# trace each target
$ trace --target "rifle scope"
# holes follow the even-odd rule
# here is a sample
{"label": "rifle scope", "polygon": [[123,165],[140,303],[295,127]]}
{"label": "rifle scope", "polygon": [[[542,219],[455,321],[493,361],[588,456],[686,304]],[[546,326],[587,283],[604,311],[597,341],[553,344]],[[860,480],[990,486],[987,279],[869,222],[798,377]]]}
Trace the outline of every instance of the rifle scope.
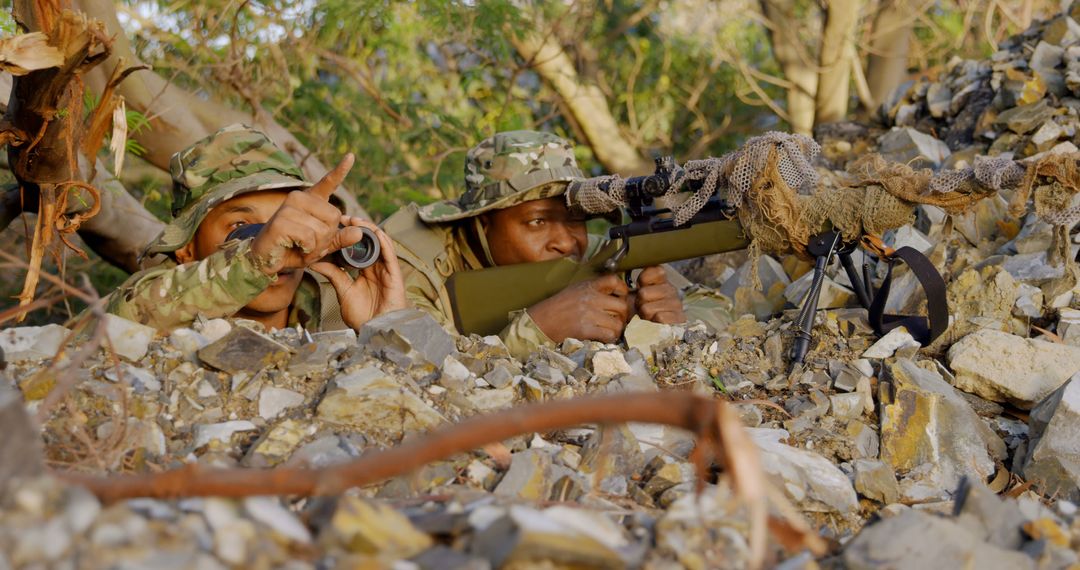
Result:
{"label": "rifle scope", "polygon": [[[372,265],[380,258],[381,248],[377,237],[370,229],[362,227],[363,236],[360,241],[350,246],[341,249],[333,253],[330,260],[338,265],[347,265],[361,270]],[[261,230],[265,224],[246,224],[235,229],[227,235],[226,241],[237,239],[247,239],[254,238]]]}

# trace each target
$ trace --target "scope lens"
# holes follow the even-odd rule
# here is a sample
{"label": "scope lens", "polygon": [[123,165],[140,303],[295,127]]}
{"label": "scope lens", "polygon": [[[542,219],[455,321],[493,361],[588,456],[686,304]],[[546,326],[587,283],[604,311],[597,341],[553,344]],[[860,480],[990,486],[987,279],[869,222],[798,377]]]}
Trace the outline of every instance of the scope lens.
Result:
{"label": "scope lens", "polygon": [[342,249],[338,252],[338,257],[345,263],[355,268],[361,269],[373,265],[378,259],[382,251],[377,238],[373,232],[366,228],[361,228],[364,237],[360,241],[353,245]]}
{"label": "scope lens", "polygon": [[226,241],[237,239],[243,240],[255,237],[261,230],[265,224],[259,223],[254,224],[246,224],[239,227],[230,232],[226,238]]}

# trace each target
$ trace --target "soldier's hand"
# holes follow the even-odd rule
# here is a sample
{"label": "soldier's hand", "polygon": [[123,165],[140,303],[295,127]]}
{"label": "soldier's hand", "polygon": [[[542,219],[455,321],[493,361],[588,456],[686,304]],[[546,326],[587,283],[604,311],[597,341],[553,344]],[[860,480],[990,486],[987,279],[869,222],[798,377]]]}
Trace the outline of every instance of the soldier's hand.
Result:
{"label": "soldier's hand", "polygon": [[340,210],[328,202],[330,195],[343,180],[353,165],[354,158],[351,153],[346,155],[338,165],[318,182],[307,189],[290,192],[282,204],[254,239],[251,246],[251,251],[261,270],[268,275],[275,275],[283,271],[306,268],[329,253],[358,242],[364,236],[357,226],[338,227],[342,216]]}
{"label": "soldier's hand", "polygon": [[682,302],[677,289],[668,281],[664,268],[657,266],[653,266],[644,269],[638,277],[638,288],[633,296],[636,307],[636,314],[643,319],[664,324],[674,324],[687,322]]}
{"label": "soldier's hand", "polygon": [[328,261],[320,261],[310,265],[310,269],[326,277],[335,289],[344,323],[355,330],[374,317],[391,311],[401,309],[407,306],[403,276],[399,266],[392,239],[372,222],[355,217],[340,216],[340,223],[347,228],[367,227],[376,234],[381,248],[380,259],[372,265],[361,270],[355,279],[343,269]]}
{"label": "soldier's hand", "polygon": [[572,285],[555,295],[526,309],[532,319],[553,342],[560,342],[568,337],[584,340],[596,340],[609,343],[617,342],[620,337],[630,316],[630,308],[627,297],[629,292],[627,286],[619,276],[612,274],[589,281],[582,282]]}

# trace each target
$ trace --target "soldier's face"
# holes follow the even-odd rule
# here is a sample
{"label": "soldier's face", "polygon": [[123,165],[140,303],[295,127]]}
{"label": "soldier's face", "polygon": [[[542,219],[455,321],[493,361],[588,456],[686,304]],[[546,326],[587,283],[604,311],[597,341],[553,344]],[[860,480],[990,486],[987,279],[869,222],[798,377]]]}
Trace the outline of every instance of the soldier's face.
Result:
{"label": "soldier's face", "polygon": [[[199,226],[193,239],[187,246],[176,252],[176,259],[182,263],[201,260],[218,251],[225,242],[229,233],[242,225],[268,222],[284,201],[288,191],[263,191],[245,194],[232,198],[214,207]],[[280,272],[276,281],[245,307],[246,311],[258,313],[274,313],[288,308],[302,279],[303,272],[298,269]]]}
{"label": "soldier's face", "polygon": [[493,260],[497,265],[507,265],[519,263],[544,261],[566,257],[581,258],[587,247],[587,232],[584,218],[573,217],[561,197],[552,197],[528,202],[489,213],[486,218],[486,233]]}

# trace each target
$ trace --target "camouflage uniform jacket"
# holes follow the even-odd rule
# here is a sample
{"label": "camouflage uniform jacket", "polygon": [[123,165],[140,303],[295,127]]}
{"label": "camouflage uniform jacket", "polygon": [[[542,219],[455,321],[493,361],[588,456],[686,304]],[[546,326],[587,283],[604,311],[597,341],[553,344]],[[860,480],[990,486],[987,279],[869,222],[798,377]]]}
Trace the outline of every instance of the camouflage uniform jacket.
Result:
{"label": "camouflage uniform jacket", "polygon": [[[170,259],[158,265],[136,273],[107,297],[106,312],[165,331],[191,325],[198,316],[209,318],[226,318],[233,315],[253,300],[273,282],[273,278],[264,274],[255,267],[249,254],[250,239],[225,244],[220,250],[198,262],[178,264]],[[335,295],[327,295],[324,280],[307,271],[297,290],[289,310],[288,325],[300,325],[310,330],[320,330],[327,327],[340,328],[345,325],[334,326],[332,317],[324,316],[324,311],[340,314]]]}
{"label": "camouflage uniform jacket", "polygon": [[[456,330],[446,281],[454,272],[481,269],[485,266],[468,243],[465,224],[428,224],[419,219],[418,206],[414,204],[401,209],[383,223],[383,229],[394,239],[396,251],[402,266],[407,298],[416,307],[429,313],[447,329]],[[688,280],[672,268],[664,265],[669,281],[684,294],[684,305],[689,319],[702,321],[714,328],[720,328],[731,321],[729,301],[713,291],[692,286]],[[521,358],[543,346],[555,345],[523,309],[511,314],[510,323],[499,335],[514,356]],[[600,250],[607,242],[603,237],[590,234],[585,257],[589,258]]]}

